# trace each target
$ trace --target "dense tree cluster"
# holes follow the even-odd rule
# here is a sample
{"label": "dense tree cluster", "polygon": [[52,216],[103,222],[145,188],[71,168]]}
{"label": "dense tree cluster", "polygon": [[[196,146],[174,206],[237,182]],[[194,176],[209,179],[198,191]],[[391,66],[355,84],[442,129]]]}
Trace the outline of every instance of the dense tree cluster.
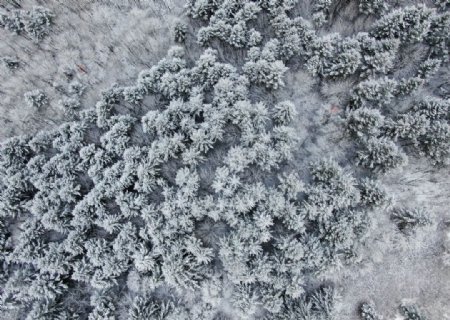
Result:
{"label": "dense tree cluster", "polygon": [[[12,247],[6,231],[2,239],[5,287],[2,296],[2,308],[21,306],[29,315],[45,313],[62,316],[67,310],[65,297],[70,288],[94,287],[90,318],[112,317],[117,311],[120,295],[105,292],[114,292],[125,286],[142,297],[136,299],[130,312],[131,319],[176,313],[178,317],[196,318],[197,309],[183,308],[183,301],[177,300],[187,291],[201,290],[213,281],[219,290],[228,284],[236,287],[235,307],[245,317],[262,311],[282,315],[286,312],[296,312],[291,304],[303,295],[304,273],[319,272],[353,255],[369,224],[367,213],[372,205],[382,204],[382,191],[366,183],[357,188],[357,182],[334,162],[324,161],[311,164],[312,181],[305,184],[293,173],[280,176],[276,188],[270,188],[260,181],[246,178],[251,170],[271,173],[292,155],[293,137],[289,123],[295,114],[295,106],[287,100],[272,106],[249,100],[248,93],[251,80],[231,66],[218,62],[216,51],[208,48],[193,67],[188,67],[181,48],[174,47],[158,65],[141,72],[135,85],[128,87],[114,86],[103,93],[95,108],[82,110],[77,121],[65,123],[55,130],[13,138],[3,143],[1,151],[1,216],[5,226],[22,221],[19,236]],[[217,166],[212,181],[200,176],[201,165],[216,152],[224,153],[223,162]],[[154,303],[154,291],[165,285],[173,290],[172,297]],[[213,317],[218,310],[218,302],[203,302],[201,311]],[[216,241],[204,229],[223,226],[223,233]],[[75,100],[65,99],[61,104],[72,111],[80,107]],[[148,112],[143,104],[148,99],[157,99]],[[233,141],[227,138],[231,129],[241,132]],[[222,272],[215,271],[211,264],[219,262],[224,266]],[[311,304],[314,313],[320,312],[317,301]],[[317,292],[314,299],[326,299]],[[247,300],[251,308],[241,304]],[[199,300],[209,296],[196,295]],[[136,283],[146,283],[136,288]]]}
{"label": "dense tree cluster", "polygon": [[261,11],[261,7],[255,2],[251,1],[247,2],[237,1],[220,1],[220,6],[218,5],[219,1],[203,1],[189,0],[187,6],[189,15],[194,18],[201,18],[209,21],[208,26],[202,27],[198,32],[198,42],[205,47],[212,39],[216,38],[225,41],[232,46],[236,48],[240,48],[258,45],[262,39],[261,33],[249,27],[249,23],[257,18],[257,14]]}
{"label": "dense tree cluster", "polygon": [[4,12],[0,11],[0,27],[15,33],[20,34],[24,33],[26,34],[36,41],[42,40],[50,31],[53,22],[54,16],[52,12],[46,8],[37,6],[29,10],[12,10],[8,12]]}
{"label": "dense tree cluster", "polygon": [[[358,138],[362,147],[360,154],[368,155],[369,150],[378,150],[386,157],[397,155],[405,157],[399,149],[401,145],[405,151],[412,150],[418,154],[428,157],[433,164],[445,164],[449,162],[450,142],[449,110],[450,100],[433,97],[425,97],[415,101],[405,111],[399,112],[388,109],[396,99],[398,83],[386,78],[379,82],[363,82],[355,89],[351,103],[351,108],[347,116],[347,128],[350,133]],[[401,164],[406,162],[402,161],[394,161],[391,166],[386,162],[386,167],[397,167],[393,163]],[[364,161],[364,165],[372,169],[375,163]]]}
{"label": "dense tree cluster", "polygon": [[[404,137],[391,134],[393,130],[402,130],[401,125],[415,126],[409,122],[416,120],[414,112],[405,114],[391,110],[398,101],[416,92],[435,74],[443,61],[448,61],[449,33],[449,14],[423,5],[410,6],[393,10],[378,19],[369,32],[361,32],[351,37],[343,37],[337,33],[320,36],[309,22],[300,17],[291,17],[288,12],[295,7],[296,1],[260,1],[243,4],[233,1],[193,1],[189,1],[189,13],[193,18],[200,17],[208,22],[207,26],[202,28],[199,33],[201,43],[206,44],[211,37],[215,37],[234,47],[248,47],[247,60],[243,68],[249,79],[270,89],[276,89],[284,84],[284,73],[288,70],[286,64],[294,58],[304,62],[304,67],[314,75],[334,80],[356,76],[368,79],[358,84],[352,93],[349,105],[350,112],[348,118],[350,132],[359,137],[361,150],[358,154],[360,164],[372,169],[378,169],[376,162],[380,160],[383,171],[400,166],[405,163],[406,158],[402,151],[402,146],[413,144],[420,154],[429,157],[434,164],[446,164],[449,158],[448,114],[438,119],[422,121],[420,125],[422,134],[415,137]],[[396,80],[390,77],[382,76],[391,72],[400,50],[417,43],[423,43],[429,52],[429,58],[422,61],[413,77]],[[269,24],[273,31],[275,37],[262,43],[254,43],[244,36],[239,37],[240,42],[231,36],[233,28],[243,23],[242,32],[247,29],[246,22],[261,19],[266,15],[269,19]],[[319,26],[324,23],[332,2],[323,0],[313,2],[314,19]],[[360,11],[367,13],[379,13],[387,8],[383,1],[360,1]],[[448,100],[432,97],[433,101],[440,100],[442,104],[448,104]],[[386,166],[382,163],[390,158]],[[400,146],[395,145],[398,140]]]}
{"label": "dense tree cluster", "polygon": [[[358,190],[356,181],[332,161],[319,161],[311,166],[312,181],[305,184],[293,173],[280,176],[276,189],[245,178],[251,170],[272,172],[291,156],[293,137],[289,123],[295,114],[295,106],[287,100],[272,106],[248,100],[250,82],[260,82],[239,74],[233,66],[218,62],[216,51],[208,48],[193,67],[188,67],[181,48],[173,48],[159,64],[141,72],[135,86],[126,87],[115,86],[105,92],[95,108],[83,110],[78,121],[69,122],[52,131],[13,138],[3,144],[1,152],[2,177],[1,210],[6,224],[24,219],[19,237],[13,247],[9,246],[6,233],[3,258],[10,272],[2,296],[2,306],[30,305],[28,312],[65,313],[59,306],[70,288],[88,286],[95,288],[90,318],[107,317],[116,313],[119,296],[102,292],[119,290],[127,279],[131,290],[148,297],[137,298],[129,315],[132,319],[183,311],[187,317],[195,318],[196,309],[183,309],[176,297],[187,291],[200,290],[214,281],[218,289],[230,284],[236,287],[235,307],[245,317],[262,311],[275,314],[303,312],[291,309],[297,302],[303,308],[312,308],[310,312],[332,312],[323,304],[328,291],[313,294],[311,302],[298,302],[304,291],[304,274],[320,272],[353,256],[369,225],[368,213],[371,206],[383,203],[383,190],[365,181]],[[214,179],[209,182],[201,178],[198,171],[213,152],[224,152],[223,163],[216,167]],[[165,285],[174,290],[174,296],[167,301],[153,302],[154,291]],[[205,227],[213,228],[224,225],[223,235],[215,241],[204,231]],[[160,100],[146,113],[137,111],[150,96]],[[241,136],[231,144],[224,139],[233,127]],[[218,307],[217,302],[201,304],[213,316]],[[76,110],[79,105],[69,99],[61,103],[67,108]],[[223,273],[213,271],[212,262],[223,264]],[[18,282],[29,285],[25,294]],[[139,108],[126,115],[127,106]],[[177,169],[175,175],[166,170],[168,166]],[[14,265],[21,266],[20,272],[14,271]],[[134,289],[136,282],[146,284]]]}
{"label": "dense tree cluster", "polygon": [[384,11],[388,8],[388,6],[386,2],[382,0],[360,0],[359,3],[359,11],[364,14],[378,14]]}

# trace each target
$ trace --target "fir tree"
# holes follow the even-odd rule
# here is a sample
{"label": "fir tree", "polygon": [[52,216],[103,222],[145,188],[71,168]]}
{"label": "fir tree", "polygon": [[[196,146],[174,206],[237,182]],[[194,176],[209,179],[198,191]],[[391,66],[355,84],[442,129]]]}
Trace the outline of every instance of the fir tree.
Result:
{"label": "fir tree", "polygon": [[179,43],[183,43],[185,40],[186,39],[187,27],[185,24],[181,23],[177,23],[175,26],[174,31],[174,40]]}
{"label": "fir tree", "polygon": [[357,155],[359,165],[366,167],[371,170],[383,173],[387,171],[401,166],[405,164],[407,160],[406,156],[398,148],[393,142],[385,138],[377,139],[379,138],[370,138],[363,142],[362,148]]}

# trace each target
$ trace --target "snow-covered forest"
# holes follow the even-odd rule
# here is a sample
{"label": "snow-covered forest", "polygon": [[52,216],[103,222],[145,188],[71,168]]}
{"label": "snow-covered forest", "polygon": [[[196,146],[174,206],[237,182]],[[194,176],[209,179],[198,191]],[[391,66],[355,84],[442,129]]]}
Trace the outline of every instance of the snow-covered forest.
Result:
{"label": "snow-covered forest", "polygon": [[306,0],[0,0],[0,319],[177,320],[450,320],[450,1]]}

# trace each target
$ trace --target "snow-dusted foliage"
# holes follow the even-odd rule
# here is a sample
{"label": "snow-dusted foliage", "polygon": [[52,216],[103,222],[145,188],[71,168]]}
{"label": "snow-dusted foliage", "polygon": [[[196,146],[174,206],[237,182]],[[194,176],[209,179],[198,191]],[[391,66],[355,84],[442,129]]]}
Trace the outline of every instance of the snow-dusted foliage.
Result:
{"label": "snow-dusted foliage", "polygon": [[382,0],[360,0],[359,3],[359,11],[364,14],[378,14],[388,8],[386,1]]}
{"label": "snow-dusted foliage", "polygon": [[431,224],[431,220],[428,212],[421,208],[410,209],[408,208],[398,208],[393,211],[391,217],[392,221],[396,224],[399,230],[404,233],[407,234],[411,233],[415,228]]}
{"label": "snow-dusted foliage", "polygon": [[174,40],[179,43],[183,43],[185,40],[186,39],[187,27],[186,25],[180,22],[176,24],[174,30]]}
{"label": "snow-dusted foliage", "polygon": [[375,23],[374,29],[372,32],[376,38],[397,38],[404,42],[417,42],[422,40],[426,35],[430,27],[433,10],[423,5],[418,5],[409,7],[397,9],[387,14]]}
{"label": "snow-dusted foliage", "polygon": [[[312,181],[305,185],[293,174],[281,177],[277,186],[271,189],[260,181],[250,181],[246,177],[248,171],[275,172],[291,155],[294,138],[289,124],[295,114],[295,106],[287,100],[269,107],[263,102],[250,100],[248,94],[251,81],[231,66],[218,62],[215,50],[206,50],[193,67],[187,67],[182,48],[173,48],[159,64],[140,73],[136,86],[110,88],[94,108],[83,112],[78,121],[69,122],[50,132],[13,138],[3,143],[1,153],[2,194],[1,216],[8,221],[26,219],[21,225],[22,232],[13,248],[6,246],[5,261],[9,266],[20,265],[25,274],[17,273],[5,283],[15,289],[3,291],[2,301],[24,306],[30,301],[49,301],[55,312],[62,312],[54,304],[63,302],[70,288],[89,286],[95,289],[89,317],[93,319],[113,317],[117,312],[118,295],[101,293],[124,287],[123,278],[131,274],[147,284],[136,292],[151,297],[153,291],[165,286],[175,291],[172,299],[157,305],[137,297],[130,312],[131,318],[166,317],[171,308],[186,308],[185,314],[197,312],[176,299],[188,292],[193,294],[217,276],[211,265],[218,258],[224,266],[220,286],[236,286],[236,294],[251,291],[251,296],[236,298],[239,303],[236,307],[243,315],[251,312],[241,302],[248,298],[251,310],[276,314],[286,312],[283,297],[296,300],[304,293],[304,272],[319,273],[357,249],[357,241],[368,227],[366,204],[360,203],[355,181],[334,162],[318,162],[312,165]],[[138,105],[149,95],[164,97],[167,103],[153,106],[147,113],[129,115],[120,113],[118,106],[126,101]],[[198,176],[201,165],[215,150],[225,152],[224,160],[218,163],[212,181]],[[223,224],[227,227],[218,242],[211,242],[208,236],[197,232],[198,224]],[[12,293],[22,290],[11,281],[19,281],[46,288],[23,296]],[[230,145],[223,139],[233,126],[241,133],[237,144]],[[78,109],[76,101],[67,99],[61,103],[66,109]],[[165,170],[166,165],[177,169],[174,173]],[[331,312],[328,306],[322,306],[325,312]],[[267,293],[277,298],[272,302]]]}
{"label": "snow-dusted foliage", "polygon": [[[349,132],[359,138],[363,138],[362,149],[358,154],[360,162],[371,167],[375,166],[374,162],[369,163],[362,158],[370,158],[369,154],[380,153],[401,154],[401,150],[396,150],[402,146],[406,151],[410,150],[415,151],[419,155],[428,157],[433,164],[439,165],[448,163],[449,159],[450,140],[449,113],[449,100],[430,96],[424,97],[415,101],[404,111],[392,109],[393,105],[402,101],[404,97],[410,95],[426,82],[427,78],[439,68],[440,60],[427,59],[420,67],[418,71],[418,76],[408,79],[403,79],[399,82],[386,78],[361,82],[353,91],[350,100],[347,117],[347,127]],[[406,162],[397,157],[399,161],[390,162],[400,165]],[[397,165],[386,164],[387,167],[397,167]],[[399,145],[394,144],[396,140]]]}
{"label": "snow-dusted foliage", "polygon": [[42,40],[50,31],[54,16],[51,11],[43,7],[36,6],[29,10],[13,10],[9,12],[0,12],[0,26],[10,31],[18,34],[25,33],[37,41]]}
{"label": "snow-dusted foliage", "polygon": [[206,46],[212,39],[216,38],[224,41],[236,48],[240,48],[257,45],[262,39],[261,33],[249,27],[249,23],[257,18],[257,14],[262,10],[257,2],[250,1],[246,2],[238,1],[211,1],[207,0],[205,1],[189,0],[187,6],[189,15],[194,18],[200,17],[209,20],[208,26],[200,28],[198,32],[198,42],[202,45]]}
{"label": "snow-dusted foliage", "polygon": [[[281,319],[327,320],[346,318],[339,314],[339,289],[327,279],[334,270],[366,261],[375,237],[372,233],[379,218],[410,239],[423,227],[433,225],[433,215],[427,208],[397,205],[390,207],[396,197],[377,178],[386,179],[419,157],[427,157],[437,170],[448,164],[450,153],[449,94],[447,82],[436,79],[448,72],[449,23],[448,5],[439,0],[434,7],[419,4],[402,7],[390,2],[361,0],[349,3],[327,0],[300,1],[296,0],[186,0],[186,15],[169,32],[176,43],[159,62],[136,72],[134,83],[116,84],[98,93],[96,103],[84,103],[84,97],[94,81],[78,81],[70,70],[64,70],[66,83],[51,85],[64,96],[56,101],[66,120],[51,130],[11,137],[0,144],[0,312],[14,314],[21,319]],[[29,10],[8,9],[0,13],[0,27],[39,40],[52,35],[53,12],[36,6]],[[335,31],[332,24],[349,5],[373,25],[363,29],[355,17],[356,33]],[[41,88],[21,93],[28,108],[44,112],[53,102]],[[9,74],[20,72],[27,62],[8,55],[1,59]],[[372,303],[359,304],[359,316],[365,320],[382,319]],[[402,305],[400,310],[405,319],[424,319],[414,307]],[[328,144],[335,144],[319,154],[314,149],[327,134]],[[292,79],[301,74],[312,83],[293,87]],[[342,91],[337,99],[329,99],[333,87]],[[89,69],[77,64],[78,70],[89,75]],[[402,61],[411,54],[411,61]]]}
{"label": "snow-dusted foliage", "polygon": [[37,89],[32,91],[27,92],[24,94],[24,98],[26,105],[30,108],[40,109],[44,107],[48,104],[48,99],[44,92],[43,91]]}
{"label": "snow-dusted foliage", "polygon": [[371,303],[365,302],[361,304],[359,310],[360,316],[362,320],[382,320],[382,316],[378,315],[373,304]]}
{"label": "snow-dusted foliage", "polygon": [[418,310],[417,306],[413,305],[402,304],[400,307],[400,311],[403,316],[405,319],[406,320],[426,320],[427,318]]}
{"label": "snow-dusted foliage", "polygon": [[5,56],[1,58],[2,63],[9,69],[12,70],[16,69],[20,66],[20,62],[17,58],[8,56]]}
{"label": "snow-dusted foliage", "polygon": [[247,61],[243,67],[244,72],[248,77],[250,81],[263,85],[268,89],[276,89],[284,84],[283,78],[284,74],[288,69],[284,64],[282,60],[279,59],[278,45],[280,44],[275,40],[266,44],[262,50],[256,47],[250,49],[249,54],[249,61]]}

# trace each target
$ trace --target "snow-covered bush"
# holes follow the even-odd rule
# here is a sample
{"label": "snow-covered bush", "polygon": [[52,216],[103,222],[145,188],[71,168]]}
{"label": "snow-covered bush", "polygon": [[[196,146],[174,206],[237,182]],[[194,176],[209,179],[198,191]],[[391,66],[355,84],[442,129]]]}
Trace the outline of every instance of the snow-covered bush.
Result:
{"label": "snow-covered bush", "polygon": [[284,101],[275,105],[275,112],[274,117],[276,121],[280,124],[284,125],[288,125],[293,119],[297,112],[296,111],[295,106],[292,102],[288,101]]}
{"label": "snow-covered bush", "polygon": [[68,115],[72,116],[76,114],[79,110],[81,106],[81,104],[79,100],[75,98],[64,98],[59,102],[65,113],[66,112]]}
{"label": "snow-covered bush", "polygon": [[441,60],[437,59],[427,59],[419,66],[418,75],[421,79],[425,79],[429,78],[435,74],[439,68],[441,64]]}
{"label": "snow-covered bush", "polygon": [[433,164],[439,165],[447,163],[449,159],[449,133],[448,114],[449,106],[448,101],[436,98],[430,97],[428,99],[415,102],[410,110],[406,113],[400,115],[395,118],[388,121],[385,126],[386,134],[396,139],[413,144],[410,148],[418,152],[419,155],[429,158]]}
{"label": "snow-covered bush", "polygon": [[74,95],[80,97],[84,94],[86,87],[85,85],[84,85],[80,82],[76,80],[72,82],[71,82],[68,87],[68,92],[70,95]]}
{"label": "snow-covered bush", "polygon": [[361,304],[359,308],[359,312],[362,320],[382,320],[382,317],[377,313],[373,304],[371,303],[365,302]]}
{"label": "snow-covered bush", "polygon": [[418,101],[414,104],[413,109],[416,114],[420,116],[421,115],[425,116],[429,120],[444,120],[449,118],[450,112],[450,101],[448,100],[441,99],[434,97],[425,97],[422,101]]}
{"label": "snow-covered bush", "polygon": [[14,10],[9,13],[4,12],[0,13],[0,27],[2,27],[8,30],[17,34],[20,34],[23,30],[24,32],[25,25],[23,19],[23,15],[22,11],[18,10]]}
{"label": "snow-covered bush", "polygon": [[124,87],[123,92],[124,100],[130,103],[134,104],[138,104],[143,100],[144,96],[144,89],[137,86],[133,86],[135,87]]}
{"label": "snow-covered bush", "polygon": [[327,22],[327,17],[329,13],[330,8],[332,4],[332,0],[314,0],[313,3],[313,7],[314,13],[312,17],[313,20],[315,24],[319,27],[323,25]]}
{"label": "snow-covered bush", "polygon": [[13,70],[18,68],[20,66],[20,62],[17,58],[8,56],[5,56],[1,58],[2,63],[9,69]]}
{"label": "snow-covered bush", "polygon": [[166,319],[172,312],[173,308],[173,304],[165,302],[159,302],[154,299],[137,296],[133,301],[133,303],[129,312],[129,319],[134,320],[157,319]]}
{"label": "snow-covered bush", "polygon": [[400,310],[401,314],[405,317],[405,320],[426,320],[427,318],[418,310],[417,306],[413,305],[401,304],[400,306]]}
{"label": "snow-covered bush", "polygon": [[44,38],[49,33],[52,23],[54,15],[51,11],[43,7],[34,7],[27,12],[25,18],[24,22],[25,26],[25,31],[30,35],[36,40],[40,40]]}
{"label": "snow-covered bush", "polygon": [[360,44],[361,49],[362,63],[361,70],[362,68],[362,75],[366,76],[378,73],[385,74],[393,68],[399,45],[399,41],[395,39],[381,39],[379,40],[369,36],[367,33],[358,33],[357,38]]}
{"label": "snow-covered bush", "polygon": [[217,10],[219,3],[218,1],[214,0],[188,0],[186,6],[188,10],[188,14],[192,16],[194,18],[200,18],[206,20]]}
{"label": "snow-covered bush", "polygon": [[25,93],[24,96],[25,101],[28,107],[34,109],[40,109],[48,105],[48,99],[44,92],[40,90],[36,89]]}
{"label": "snow-covered bush", "polygon": [[436,164],[444,164],[448,163],[449,159],[450,151],[450,126],[447,122],[443,121],[433,121],[427,129],[426,133],[418,138],[418,146],[421,153],[428,157]]}
{"label": "snow-covered bush", "polygon": [[406,208],[396,208],[391,215],[391,219],[397,226],[397,227],[402,233],[409,234],[414,231],[415,228],[420,227],[426,226],[431,224],[429,213],[424,210],[425,209],[417,208],[412,209]]}

